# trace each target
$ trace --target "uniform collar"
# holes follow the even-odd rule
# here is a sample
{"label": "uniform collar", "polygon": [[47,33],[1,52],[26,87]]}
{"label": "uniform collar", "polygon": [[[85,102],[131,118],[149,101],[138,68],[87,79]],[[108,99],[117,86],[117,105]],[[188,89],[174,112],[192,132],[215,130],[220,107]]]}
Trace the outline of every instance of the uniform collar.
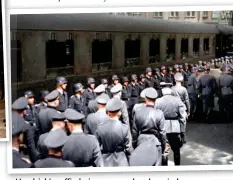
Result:
{"label": "uniform collar", "polygon": [[105,112],[106,114],[106,109],[100,109],[96,112]]}
{"label": "uniform collar", "polygon": [[72,134],[83,133],[83,130],[81,129],[76,129],[72,131]]}
{"label": "uniform collar", "polygon": [[120,121],[119,120],[119,118],[110,118],[110,120]]}
{"label": "uniform collar", "polygon": [[58,90],[62,95],[64,92],[64,91],[60,89],[57,88],[57,92]]}
{"label": "uniform collar", "polygon": [[12,150],[19,152],[19,149],[15,147],[12,147]]}

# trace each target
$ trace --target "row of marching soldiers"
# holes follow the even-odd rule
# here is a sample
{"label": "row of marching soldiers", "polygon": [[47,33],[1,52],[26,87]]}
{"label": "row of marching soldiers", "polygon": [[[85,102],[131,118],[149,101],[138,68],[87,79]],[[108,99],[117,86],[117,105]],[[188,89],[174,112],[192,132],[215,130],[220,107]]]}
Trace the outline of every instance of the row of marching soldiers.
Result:
{"label": "row of marching soldiers", "polygon": [[[85,90],[81,83],[74,84],[74,95],[69,98],[66,91],[68,81],[63,77],[57,77],[57,88],[51,92],[45,91],[41,91],[42,99],[41,103],[35,105],[34,93],[30,91],[25,91],[25,96],[17,99],[12,105],[12,135],[13,157],[13,168],[27,168],[31,167],[35,168],[64,167],[86,167],[91,166],[95,167],[110,166],[151,166],[168,165],[168,154],[173,150],[175,165],[180,165],[180,149],[186,141],[185,135],[186,125],[186,121],[192,112],[192,103],[189,90],[185,87],[202,88],[200,84],[196,85],[195,77],[204,71],[208,73],[208,66],[212,62],[201,63],[197,66],[185,65],[190,68],[183,70],[179,65],[175,66],[176,70],[171,73],[167,73],[165,67],[161,67],[161,72],[153,74],[152,68],[146,68],[146,74],[139,77],[140,82],[135,74],[131,75],[131,82],[127,77],[123,77],[121,84],[117,75],[112,76],[113,84],[109,86],[107,79],[102,79],[102,84],[96,87],[94,78],[88,78],[88,86]],[[229,69],[223,71],[228,75]],[[214,64],[221,63],[216,61]],[[226,83],[233,82],[228,80]]]}

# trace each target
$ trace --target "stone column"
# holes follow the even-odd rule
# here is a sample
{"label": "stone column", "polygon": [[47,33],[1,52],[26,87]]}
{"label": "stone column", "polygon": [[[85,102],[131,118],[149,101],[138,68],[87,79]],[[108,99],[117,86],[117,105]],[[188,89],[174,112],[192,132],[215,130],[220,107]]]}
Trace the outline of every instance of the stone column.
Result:
{"label": "stone column", "polygon": [[144,34],[144,35],[142,34],[140,46],[140,64],[144,66],[147,66],[149,63],[149,53],[150,43],[150,39],[149,35]]}
{"label": "stone column", "polygon": [[204,56],[204,37],[202,36],[200,36],[199,45],[199,55],[200,57]]}
{"label": "stone column", "polygon": [[87,74],[92,72],[92,36],[88,33],[84,32],[86,33],[75,33],[74,36],[74,70],[75,74]]}
{"label": "stone column", "polygon": [[32,32],[22,32],[20,36],[22,52],[22,69],[23,73],[22,74],[22,78],[23,82],[27,82],[45,79],[46,77],[46,45],[47,37],[46,33],[48,32],[30,31]]}
{"label": "stone column", "polygon": [[167,43],[167,34],[161,34],[160,37],[160,60],[161,64],[163,62],[165,62],[166,57]]}
{"label": "stone column", "polygon": [[189,34],[188,41],[188,56],[189,58],[193,57],[193,37],[190,35]]}
{"label": "stone column", "polygon": [[119,69],[124,68],[125,58],[125,39],[124,35],[120,34],[117,33],[112,36],[112,69]]}
{"label": "stone column", "polygon": [[180,60],[181,58],[181,35],[179,34],[177,34],[175,40],[175,60]]}

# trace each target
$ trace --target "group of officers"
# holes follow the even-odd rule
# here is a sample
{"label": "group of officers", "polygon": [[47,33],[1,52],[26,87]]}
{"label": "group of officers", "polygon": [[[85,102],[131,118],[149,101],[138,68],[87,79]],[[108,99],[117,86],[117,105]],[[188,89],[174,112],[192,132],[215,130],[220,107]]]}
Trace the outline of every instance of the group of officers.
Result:
{"label": "group of officers", "polygon": [[[110,86],[107,79],[102,79],[101,84],[97,86],[94,78],[88,78],[86,89],[81,82],[73,85],[73,95],[69,97],[66,90],[68,82],[65,77],[57,77],[56,82],[56,88],[52,91],[42,90],[40,96],[41,103],[35,105],[35,94],[31,91],[26,91],[23,97],[18,98],[12,105],[12,130],[13,168],[40,168],[63,167],[86,167],[131,166],[153,166],[168,165],[168,154],[173,151],[175,165],[180,165],[180,149],[186,141],[186,120],[195,118],[198,99],[202,102],[202,112],[207,121],[214,104],[214,97],[218,95],[220,109],[227,119],[232,119],[233,87],[233,57],[223,57],[223,58],[191,64],[185,63],[184,66],[176,64],[173,68],[163,66],[159,69],[146,68],[145,74],[126,76],[120,78],[116,75],[112,75],[112,82]],[[216,69],[221,72],[218,79],[210,74],[211,69]]]}

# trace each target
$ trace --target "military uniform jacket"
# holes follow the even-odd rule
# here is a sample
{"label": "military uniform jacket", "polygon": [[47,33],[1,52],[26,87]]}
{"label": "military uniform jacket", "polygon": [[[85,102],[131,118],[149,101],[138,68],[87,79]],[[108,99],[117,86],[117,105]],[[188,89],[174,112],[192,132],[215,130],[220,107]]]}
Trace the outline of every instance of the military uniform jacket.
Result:
{"label": "military uniform jacket", "polygon": [[110,119],[104,122],[105,123],[100,124],[96,132],[97,139],[99,140],[100,146],[102,151],[104,162],[104,166],[128,166],[128,163],[127,156],[130,155],[130,146],[131,148],[130,141],[130,137],[129,128],[128,126],[123,124],[117,119]]}
{"label": "military uniform jacket", "polygon": [[197,79],[195,74],[194,73],[188,78],[188,82],[187,85],[188,83],[187,89],[189,96],[197,96]]}
{"label": "military uniform jacket", "polygon": [[157,99],[156,102],[155,107],[160,110],[164,113],[165,121],[165,129],[166,133],[178,133],[185,132],[186,124],[186,108],[184,104],[179,97],[178,97],[171,95],[166,95],[162,97]]}
{"label": "military uniform jacket", "polygon": [[133,107],[133,106],[139,102],[139,85],[137,84],[130,83],[129,87],[130,93],[130,105],[132,109]]}
{"label": "military uniform jacket", "polygon": [[[145,142],[146,141],[152,139],[155,137],[158,139],[154,143],[155,146],[161,146],[162,144],[163,149],[165,149],[166,139],[166,134],[164,125],[165,121],[164,117],[163,112],[159,110],[154,108],[154,106],[152,106],[144,105],[137,109],[133,118],[133,144],[135,148],[143,141]],[[138,140],[140,140],[140,141],[139,143]]]}
{"label": "military uniform jacket", "polygon": [[49,132],[52,128],[52,119],[51,114],[53,113],[50,113],[54,111],[58,112],[57,111],[55,108],[48,106],[48,108],[44,109],[41,110],[39,114],[38,129],[39,133],[42,134]]}
{"label": "military uniform jacket", "polygon": [[190,105],[188,93],[186,88],[180,85],[176,85],[172,87],[172,94],[176,96],[180,97],[180,98],[185,105],[186,105],[187,111],[189,114],[190,110]]}
{"label": "military uniform jacket", "polygon": [[140,94],[145,88],[145,83],[139,82],[139,96]]}
{"label": "military uniform jacket", "polygon": [[38,116],[36,108],[36,106],[32,105],[30,106],[28,105],[24,115],[24,119],[28,122],[29,122],[31,126],[36,126],[36,124]]}
{"label": "military uniform jacket", "polygon": [[102,167],[103,165],[103,158],[100,149],[98,141],[95,136],[91,135],[87,135],[82,132],[73,132],[68,138],[68,139],[63,148],[63,159],[66,160],[73,162],[75,165],[75,167],[91,167],[89,166],[98,167]]}
{"label": "military uniform jacket", "polygon": [[36,104],[36,109],[38,115],[41,109],[46,109],[47,107],[47,103],[43,102],[42,102],[38,104]]}
{"label": "military uniform jacket", "polygon": [[94,92],[95,91],[89,88],[88,88],[86,89],[85,90],[83,94],[84,99],[85,98],[86,105],[87,107],[90,100],[94,100],[96,97],[96,93]]}
{"label": "military uniform jacket", "polygon": [[31,168],[32,166],[32,165],[25,161],[22,156],[18,151],[13,149],[12,152],[13,166],[13,168]]}
{"label": "military uniform jacket", "polygon": [[98,111],[98,104],[95,98],[94,100],[90,100],[88,104],[87,111],[87,115],[91,113],[94,113]]}
{"label": "military uniform jacket", "polygon": [[168,83],[176,84],[175,83],[174,75],[173,74],[169,74],[167,75]]}
{"label": "military uniform jacket", "polygon": [[170,81],[167,75],[168,74],[165,74],[161,73],[160,80],[160,82],[163,82],[170,83]]}
{"label": "military uniform jacket", "polygon": [[146,76],[145,79],[145,88],[152,87],[154,87],[154,83],[155,83],[153,78],[151,77]]}
{"label": "military uniform jacket", "polygon": [[67,92],[63,91],[63,95],[59,90],[59,98],[60,96],[59,102],[59,106],[57,108],[58,111],[63,112],[68,108],[68,97]]}
{"label": "military uniform jacket", "polygon": [[69,108],[71,108],[75,110],[80,113],[85,114],[83,115],[87,116],[87,110],[85,104],[85,100],[82,96],[78,97],[77,95],[73,95],[70,97],[69,104]]}
{"label": "military uniform jacket", "polygon": [[221,95],[229,95],[233,94],[233,76],[228,74],[224,74],[220,76],[219,82],[219,86]]}
{"label": "military uniform jacket", "polygon": [[200,94],[204,95],[202,96],[207,96],[214,95],[217,91],[216,92],[217,87],[216,80],[213,76],[206,74],[201,77],[200,78],[197,85],[197,88]]}
{"label": "military uniform jacket", "polygon": [[63,160],[58,158],[58,157],[50,155],[49,156],[49,157],[45,159],[39,160],[35,162],[33,167],[36,168],[67,168],[65,167],[69,168],[74,167],[74,164],[72,162]]}
{"label": "military uniform jacket", "polygon": [[98,125],[104,122],[109,119],[109,116],[107,115],[105,110],[99,110],[95,113],[89,114],[86,119],[85,128],[85,133],[87,134],[96,135],[96,132]]}

